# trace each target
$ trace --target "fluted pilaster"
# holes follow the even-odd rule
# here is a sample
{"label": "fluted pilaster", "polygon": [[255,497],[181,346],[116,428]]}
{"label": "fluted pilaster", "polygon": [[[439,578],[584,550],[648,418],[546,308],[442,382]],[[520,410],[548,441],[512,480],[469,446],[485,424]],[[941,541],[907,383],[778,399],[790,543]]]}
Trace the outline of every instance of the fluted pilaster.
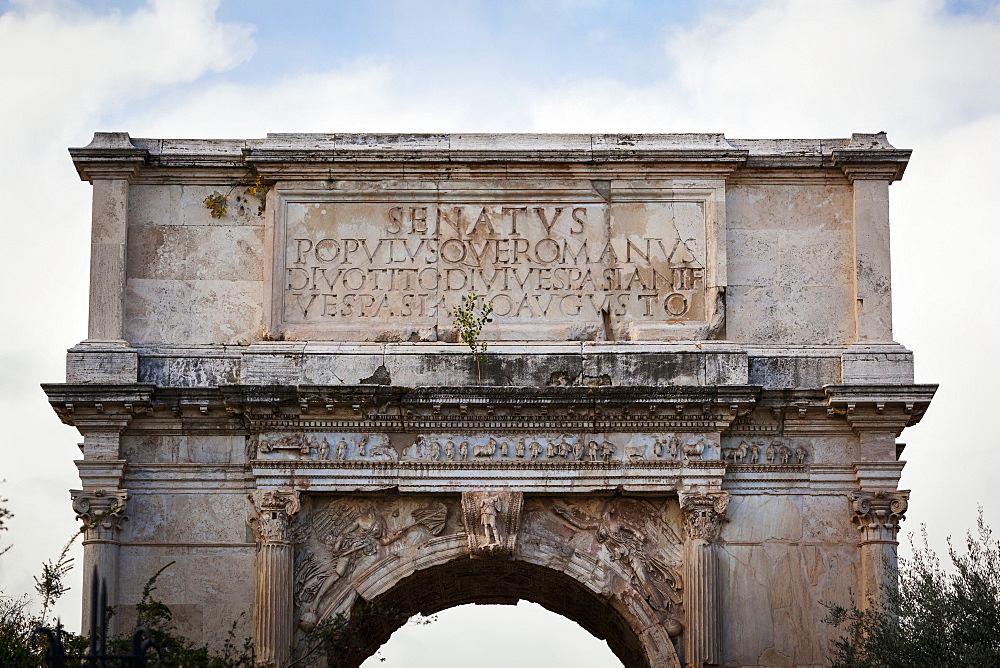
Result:
{"label": "fluted pilaster", "polygon": [[904,520],[908,504],[909,490],[892,490],[862,491],[851,492],[852,521],[860,532],[862,607],[866,607],[872,602],[881,600],[885,593],[898,587],[897,555],[897,536],[900,524]]}
{"label": "fluted pilaster", "polygon": [[687,623],[684,635],[684,660],[686,666],[698,666],[722,663],[721,609],[719,587],[719,566],[715,543],[727,509],[729,494],[719,491],[701,493],[681,494],[680,501],[683,515],[686,538],[684,549],[684,570],[685,578],[684,597]]}
{"label": "fluted pilaster", "polygon": [[299,510],[299,492],[285,490],[265,490],[248,495],[253,504],[247,521],[255,532],[258,543],[256,562],[256,585],[253,635],[258,663],[263,666],[278,668],[288,665],[294,632],[293,615],[293,547],[290,537],[290,517]]}
{"label": "fluted pilaster", "polygon": [[[73,508],[84,525],[83,553],[83,591],[82,634],[89,635],[97,620],[91,619],[90,594],[94,588],[94,573],[106,586],[108,606],[118,605],[118,568],[120,545],[120,531],[126,518],[125,511],[128,494],[126,490],[117,489],[109,490],[98,489],[94,490],[71,490]],[[110,632],[114,634],[117,630],[112,617]]]}

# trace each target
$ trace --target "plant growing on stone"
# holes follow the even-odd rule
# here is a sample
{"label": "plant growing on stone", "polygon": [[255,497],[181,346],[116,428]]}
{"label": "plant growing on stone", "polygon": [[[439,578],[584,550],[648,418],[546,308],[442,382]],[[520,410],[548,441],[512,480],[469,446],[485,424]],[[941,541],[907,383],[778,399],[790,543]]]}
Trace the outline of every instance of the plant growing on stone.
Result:
{"label": "plant growing on stone", "polygon": [[244,177],[239,180],[224,194],[217,190],[205,198],[203,202],[213,218],[221,219],[228,211],[228,201],[233,192],[243,186],[243,193],[258,200],[257,214],[262,215],[266,209],[266,197],[269,186],[264,183],[262,175],[254,170],[250,170]]}
{"label": "plant growing on stone", "polygon": [[830,613],[824,621],[844,630],[846,634],[832,642],[830,659],[835,666],[846,668],[900,668],[914,666],[1000,666],[1000,541],[993,539],[991,530],[984,522],[981,508],[976,533],[967,533],[965,553],[958,552],[949,542],[949,558],[952,568],[944,569],[938,556],[928,547],[926,530],[922,529],[923,547],[913,549],[913,559],[900,560],[898,588],[884,592],[883,601],[873,601],[864,609],[824,603]]}
{"label": "plant growing on stone", "polygon": [[492,302],[479,303],[480,296],[473,292],[468,292],[463,298],[460,304],[452,310],[454,325],[462,342],[468,345],[478,365],[486,360],[487,342],[477,340],[485,324],[491,322],[490,315],[493,311],[494,307]]}

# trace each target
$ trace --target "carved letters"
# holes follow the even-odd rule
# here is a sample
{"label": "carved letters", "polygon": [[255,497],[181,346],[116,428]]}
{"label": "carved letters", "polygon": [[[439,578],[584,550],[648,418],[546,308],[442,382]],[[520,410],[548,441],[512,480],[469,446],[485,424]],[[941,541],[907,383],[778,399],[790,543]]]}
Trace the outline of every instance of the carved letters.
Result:
{"label": "carved letters", "polygon": [[469,292],[475,292],[494,303],[493,318],[509,323],[584,321],[590,324],[591,339],[607,320],[618,322],[703,322],[708,333],[712,316],[721,317],[720,309],[706,303],[705,212],[701,202],[687,200],[632,204],[544,203],[523,204],[298,202],[285,204],[283,273],[277,278],[285,324],[362,324],[370,322],[431,327]]}

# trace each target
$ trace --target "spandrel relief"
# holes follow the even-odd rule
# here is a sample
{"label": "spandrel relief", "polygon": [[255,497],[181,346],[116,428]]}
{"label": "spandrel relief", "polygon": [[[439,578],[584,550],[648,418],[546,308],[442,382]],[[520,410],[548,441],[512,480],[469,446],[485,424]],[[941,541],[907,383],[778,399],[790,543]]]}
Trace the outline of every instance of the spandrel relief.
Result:
{"label": "spandrel relief", "polygon": [[[471,291],[494,303],[493,319],[482,334],[492,340],[565,340],[707,338],[724,310],[717,306],[713,261],[725,246],[714,214],[712,189],[683,191],[673,184],[666,191],[644,184],[612,205],[589,197],[576,201],[513,201],[498,191],[499,202],[482,201],[482,191],[466,203],[456,191],[449,202],[349,196],[344,202],[302,194],[280,194],[273,285],[276,324],[298,338],[391,341],[428,341],[452,337],[450,311]],[[649,201],[636,201],[637,192],[649,193]]]}
{"label": "spandrel relief", "polygon": [[676,508],[669,509],[666,502],[618,498],[607,500],[588,500],[580,501],[557,499],[547,502],[543,512],[532,508],[531,523],[558,521],[578,532],[573,539],[580,549],[605,550],[612,563],[617,564],[622,581],[616,587],[620,596],[636,596],[644,600],[658,615],[672,637],[682,632],[682,541],[679,530],[672,527],[680,524]]}
{"label": "spandrel relief", "polygon": [[361,570],[391,555],[420,544],[431,538],[459,530],[455,520],[449,528],[449,518],[457,518],[457,513],[448,506],[456,503],[434,499],[394,500],[370,498],[312,499],[294,531],[297,551],[295,566],[295,602],[299,612],[299,624],[306,631],[317,623],[321,607],[331,593],[350,586],[351,578]]}

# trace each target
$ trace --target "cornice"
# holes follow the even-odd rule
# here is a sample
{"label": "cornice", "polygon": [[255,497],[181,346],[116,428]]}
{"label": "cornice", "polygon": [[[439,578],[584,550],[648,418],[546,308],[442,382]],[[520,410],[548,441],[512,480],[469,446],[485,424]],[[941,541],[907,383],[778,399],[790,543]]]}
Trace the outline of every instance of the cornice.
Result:
{"label": "cornice", "polygon": [[855,430],[873,429],[894,430],[899,431],[905,427],[917,424],[925,413],[938,387],[935,383],[919,385],[828,385],[823,388],[828,398],[829,413],[833,415],[843,415]]}
{"label": "cornice", "polygon": [[893,148],[882,133],[853,135],[851,139],[796,139],[750,140],[728,139],[720,133],[684,134],[271,134],[262,139],[232,140],[132,139],[126,132],[99,133],[87,147],[69,149],[82,179],[91,181],[103,178],[132,178],[143,168],[143,182],[161,183],[193,179],[201,184],[232,176],[233,171],[256,169],[268,180],[318,180],[348,176],[359,171],[383,169],[433,174],[450,165],[519,170],[526,176],[545,174],[544,165],[606,165],[610,173],[630,164],[642,168],[642,173],[716,175],[724,177],[736,170],[746,169],[745,179],[762,172],[784,172],[797,179],[806,171],[819,170],[828,178],[831,171],[839,168],[849,178],[900,178],[911,151]]}

